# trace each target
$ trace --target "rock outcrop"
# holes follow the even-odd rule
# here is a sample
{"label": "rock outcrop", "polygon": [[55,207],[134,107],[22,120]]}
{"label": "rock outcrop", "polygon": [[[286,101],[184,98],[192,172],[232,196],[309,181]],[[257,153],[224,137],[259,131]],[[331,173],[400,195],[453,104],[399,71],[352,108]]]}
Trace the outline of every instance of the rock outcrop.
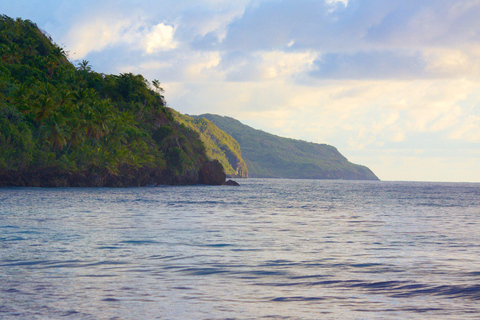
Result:
{"label": "rock outcrop", "polygon": [[223,185],[232,186],[240,186],[237,182],[232,180],[227,180],[229,181],[224,182]]}
{"label": "rock outcrop", "polygon": [[199,177],[200,179],[200,183],[210,185],[222,185],[226,179],[226,175],[223,167],[221,163],[217,160],[214,160],[205,162],[204,163],[200,171]]}

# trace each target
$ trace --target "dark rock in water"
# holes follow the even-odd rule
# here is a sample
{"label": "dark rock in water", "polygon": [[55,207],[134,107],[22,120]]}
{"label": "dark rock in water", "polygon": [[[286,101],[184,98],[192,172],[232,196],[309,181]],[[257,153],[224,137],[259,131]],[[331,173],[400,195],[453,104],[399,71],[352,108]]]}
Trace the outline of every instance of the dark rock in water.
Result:
{"label": "dark rock in water", "polygon": [[234,186],[240,186],[237,182],[232,180],[229,180],[225,182],[224,181],[223,185]]}
{"label": "dark rock in water", "polygon": [[223,167],[221,163],[217,160],[213,160],[204,163],[200,171],[200,183],[211,185],[222,185],[226,179],[226,175]]}

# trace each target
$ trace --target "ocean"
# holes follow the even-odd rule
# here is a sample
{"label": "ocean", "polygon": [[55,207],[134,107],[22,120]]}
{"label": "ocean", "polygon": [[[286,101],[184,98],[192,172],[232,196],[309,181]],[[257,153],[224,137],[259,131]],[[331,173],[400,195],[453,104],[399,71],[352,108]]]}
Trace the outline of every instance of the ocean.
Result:
{"label": "ocean", "polygon": [[238,180],[240,187],[214,186],[170,186],[116,189],[106,188],[0,188],[0,319],[332,319],[480,319],[480,184],[452,183],[256,179]]}

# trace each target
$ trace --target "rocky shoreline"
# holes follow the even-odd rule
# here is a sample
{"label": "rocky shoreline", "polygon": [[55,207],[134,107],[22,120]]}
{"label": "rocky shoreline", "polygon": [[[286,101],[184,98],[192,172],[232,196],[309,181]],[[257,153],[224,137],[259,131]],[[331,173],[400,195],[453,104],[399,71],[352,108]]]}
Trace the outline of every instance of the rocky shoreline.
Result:
{"label": "rocky shoreline", "polygon": [[193,185],[197,184],[212,185],[233,185],[232,182],[226,182],[226,175],[222,166],[218,160],[213,160],[204,162],[200,170],[188,170],[181,175],[175,173],[169,169],[164,170],[160,172],[152,169],[132,170],[125,168],[121,175],[116,175],[106,172],[94,172],[92,171],[79,173],[61,172],[56,168],[44,168],[40,170],[24,172],[12,171],[6,171],[0,172],[0,187],[105,187],[134,187],[147,186],[170,185]]}

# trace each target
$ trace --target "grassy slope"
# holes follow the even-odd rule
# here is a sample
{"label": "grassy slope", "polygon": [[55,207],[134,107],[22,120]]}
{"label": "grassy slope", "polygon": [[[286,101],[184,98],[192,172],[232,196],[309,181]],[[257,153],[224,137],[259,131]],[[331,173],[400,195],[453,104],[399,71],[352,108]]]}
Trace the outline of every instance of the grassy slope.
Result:
{"label": "grassy slope", "polygon": [[210,120],[219,128],[229,134],[238,141],[242,150],[242,155],[248,167],[250,177],[300,178],[325,179],[379,180],[372,171],[364,166],[352,164],[332,146],[279,137],[247,126],[232,118],[209,114],[205,114],[197,117]]}
{"label": "grassy slope", "polygon": [[242,159],[240,146],[236,140],[220,129],[209,120],[201,118],[193,118],[189,116],[181,114],[171,109],[176,121],[199,133],[200,137],[206,148],[207,156],[211,159],[218,159],[223,166],[227,175],[232,176],[245,178],[248,177],[248,172],[247,167],[243,159]]}

